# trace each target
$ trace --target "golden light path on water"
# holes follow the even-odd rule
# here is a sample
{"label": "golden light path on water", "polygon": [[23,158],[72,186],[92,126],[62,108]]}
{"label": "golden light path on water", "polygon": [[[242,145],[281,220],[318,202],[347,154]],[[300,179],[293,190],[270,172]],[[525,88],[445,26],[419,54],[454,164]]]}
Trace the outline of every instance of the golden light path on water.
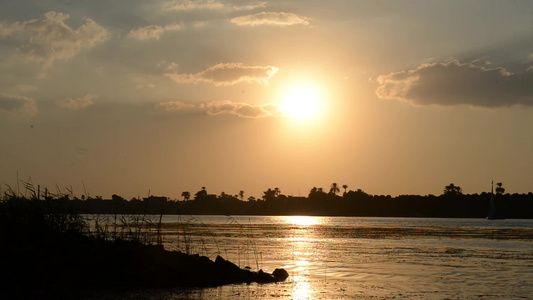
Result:
{"label": "golden light path on water", "polygon": [[319,217],[307,216],[286,216],[283,221],[289,225],[296,225],[297,227],[289,239],[293,244],[292,248],[293,264],[291,267],[293,273],[292,278],[293,284],[292,299],[311,299],[316,298],[315,291],[309,281],[309,268],[312,264],[312,260],[320,259],[320,257],[316,257],[316,244],[315,246],[316,237],[311,227],[315,225],[321,225],[324,219]]}
{"label": "golden light path on water", "polygon": [[287,217],[283,217],[285,222],[285,223],[295,225],[305,226],[314,225],[318,225],[322,224],[322,222],[321,218],[317,217],[309,216],[285,216]]}
{"label": "golden light path on water", "polygon": [[177,216],[167,216],[165,221],[165,248],[175,251],[183,251],[188,244],[188,251],[214,259],[215,255],[220,255],[243,268],[247,266],[270,273],[279,268],[286,269],[290,276],[284,281],[272,284],[238,284],[191,290],[179,290],[162,291],[155,295],[150,291],[129,298],[111,297],[106,299],[281,299],[438,299],[519,299],[530,298],[533,294],[531,266],[533,255],[531,248],[533,225],[530,220],[503,220],[499,222],[465,219],[371,218],[293,216],[208,216],[194,217],[187,221],[176,222]]}

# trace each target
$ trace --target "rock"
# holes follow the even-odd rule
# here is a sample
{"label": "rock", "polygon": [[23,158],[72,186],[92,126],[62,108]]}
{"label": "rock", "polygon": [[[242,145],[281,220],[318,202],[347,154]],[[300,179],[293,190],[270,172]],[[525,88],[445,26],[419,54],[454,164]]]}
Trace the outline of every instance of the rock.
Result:
{"label": "rock", "polygon": [[280,281],[283,281],[289,277],[289,276],[288,272],[284,269],[280,269],[277,268],[273,271],[272,275],[277,279]]}
{"label": "rock", "polygon": [[270,274],[265,272],[261,269],[259,271],[255,273],[255,277],[253,281],[260,283],[269,283],[276,282],[277,280],[275,277]]}
{"label": "rock", "polygon": [[216,259],[215,260],[215,264],[221,267],[230,271],[238,271],[243,270],[240,268],[235,264],[228,260],[226,260],[220,256],[217,255]]}

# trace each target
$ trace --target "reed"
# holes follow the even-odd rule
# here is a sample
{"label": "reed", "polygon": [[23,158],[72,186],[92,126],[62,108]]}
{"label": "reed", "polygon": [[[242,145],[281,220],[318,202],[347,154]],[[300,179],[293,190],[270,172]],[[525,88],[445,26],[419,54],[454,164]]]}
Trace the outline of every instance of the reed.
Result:
{"label": "reed", "polygon": [[[197,218],[192,216],[187,217],[187,219],[183,219],[183,216],[179,215],[177,225],[177,241],[178,250],[188,254],[198,254],[210,257],[222,254],[221,253],[220,247],[215,235],[206,224]],[[207,242],[208,240],[212,241],[216,249],[213,249],[214,253],[210,253]]]}
{"label": "reed", "polygon": [[107,215],[94,214],[92,215],[86,215],[85,219],[88,225],[85,235],[98,239],[110,241],[120,240],[136,242],[148,245],[162,245],[163,241],[161,229],[162,227],[162,216],[144,215],[119,215],[121,214]]}
{"label": "reed", "polygon": [[245,263],[250,263],[250,259],[249,256],[250,252],[252,253],[256,266],[259,271],[260,267],[260,260],[262,256],[258,251],[254,236],[251,227],[246,227],[238,222],[234,217],[228,216],[227,223],[229,224],[238,226],[242,232],[244,232],[246,239],[242,249],[239,247],[238,258],[240,265],[240,255],[243,254],[244,256]]}
{"label": "reed", "polygon": [[31,181],[22,182],[25,190],[23,195],[6,184],[7,188],[0,197],[0,209],[1,229],[3,234],[12,236],[28,234],[37,235],[35,234],[76,233],[81,234],[86,231],[87,225],[85,221],[80,215],[73,212],[65,196],[55,197],[46,195],[43,200],[39,200],[40,196]]}

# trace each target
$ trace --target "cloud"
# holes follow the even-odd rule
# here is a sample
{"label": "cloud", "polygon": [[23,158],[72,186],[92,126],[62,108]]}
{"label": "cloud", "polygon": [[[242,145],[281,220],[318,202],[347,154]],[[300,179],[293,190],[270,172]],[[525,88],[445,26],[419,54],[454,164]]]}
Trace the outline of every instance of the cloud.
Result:
{"label": "cloud", "polygon": [[215,101],[198,104],[197,105],[175,101],[158,103],[158,108],[168,112],[176,112],[193,111],[204,112],[210,115],[232,114],[244,118],[262,118],[275,116],[279,114],[280,110],[278,105],[272,104],[253,105],[245,103],[239,103],[228,101]]}
{"label": "cloud", "polygon": [[163,27],[156,25],[151,25],[143,27],[130,31],[127,36],[130,38],[141,40],[145,40],[154,39],[159,40],[162,34],[169,31],[179,31],[182,26],[175,24],[172,25],[167,25]]}
{"label": "cloud", "polygon": [[481,107],[506,107],[519,104],[526,105],[533,105],[533,72],[528,69],[525,73],[513,74],[502,68],[487,68],[468,63],[461,63],[457,61],[443,63],[425,64],[413,70],[404,71],[383,75],[378,77],[379,86],[376,91],[377,96],[384,99],[391,99],[407,101],[417,105],[438,105],[447,106],[464,104]]}
{"label": "cloud", "polygon": [[6,22],[0,23],[0,39],[13,34],[18,34],[28,39],[29,43],[18,48],[19,52],[32,60],[43,62],[46,66],[50,66],[56,60],[68,60],[84,49],[89,49],[106,40],[108,36],[107,30],[90,19],[85,19],[83,24],[76,30],[70,27],[65,22],[71,17],[67,14],[51,11],[44,14],[44,19],[41,21],[35,19],[23,22],[7,23]]}
{"label": "cloud", "polygon": [[188,110],[199,110],[199,107],[198,107],[193,104],[186,103],[178,101],[171,101],[167,102],[158,103],[157,107],[167,112],[176,112]]}
{"label": "cloud", "polygon": [[16,96],[4,94],[0,94],[0,112],[2,111],[19,115],[33,116],[37,114],[37,109],[34,100],[24,97],[20,96]]}
{"label": "cloud", "polygon": [[223,4],[215,0],[176,0],[174,1],[170,1],[164,4],[163,8],[166,10],[189,10],[210,9],[221,9],[225,6]]}
{"label": "cloud", "polygon": [[214,102],[210,102],[205,105],[207,114],[211,115],[228,114],[233,114],[245,118],[262,118],[267,117],[274,116],[274,112],[269,109],[273,105],[252,105],[244,103],[236,103],[228,101],[218,101]]}
{"label": "cloud", "polygon": [[237,6],[233,6],[233,9],[236,11],[245,11],[252,10],[260,8],[264,8],[268,5],[267,4],[266,2],[257,2],[259,3],[245,5]]}
{"label": "cloud", "polygon": [[270,78],[277,73],[278,68],[271,66],[248,66],[241,63],[221,63],[213,66],[201,72],[194,74],[181,74],[177,72],[177,64],[173,63],[166,69],[173,72],[164,74],[166,76],[178,83],[191,83],[195,84],[201,82],[207,82],[219,86],[232,85],[243,82],[253,83],[254,82],[267,85]]}
{"label": "cloud", "polygon": [[70,110],[79,110],[86,107],[93,105],[93,99],[97,98],[99,96],[91,94],[88,94],[83,97],[79,98],[72,98],[61,100],[56,101],[56,105],[57,105],[62,108]]}
{"label": "cloud", "polygon": [[236,11],[248,11],[256,9],[268,7],[266,2],[257,2],[249,4],[242,5],[238,5],[230,6],[218,1],[214,0],[175,0],[166,2],[163,6],[164,11],[165,10],[190,11],[191,10],[215,10],[228,9]]}
{"label": "cloud", "polygon": [[302,17],[292,13],[278,12],[262,12],[253,15],[249,15],[237,17],[232,19],[231,22],[238,25],[242,26],[246,25],[251,26],[268,25],[285,26],[301,24],[302,25],[308,25],[309,23],[308,18]]}

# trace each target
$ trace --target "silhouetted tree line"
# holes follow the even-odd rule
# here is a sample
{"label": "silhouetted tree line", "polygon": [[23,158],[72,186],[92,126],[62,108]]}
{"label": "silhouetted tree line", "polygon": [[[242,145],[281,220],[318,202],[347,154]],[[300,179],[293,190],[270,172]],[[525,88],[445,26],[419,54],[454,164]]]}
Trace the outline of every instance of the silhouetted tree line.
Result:
{"label": "silhouetted tree line", "polygon": [[359,189],[355,190],[347,190],[348,186],[343,184],[344,192],[340,195],[340,188],[335,182],[326,193],[322,188],[313,187],[307,197],[289,196],[282,194],[279,188],[270,188],[264,191],[261,198],[250,197],[244,200],[244,191],[240,191],[238,195],[231,195],[223,192],[219,195],[209,194],[204,186],[191,200],[191,193],[187,191],[182,193],[183,200],[170,200],[166,197],[151,196],[143,199],[134,199],[127,200],[117,195],[113,195],[112,199],[92,198],[70,200],[73,208],[78,212],[92,214],[180,214],[205,215],[209,214],[218,215],[317,215],[340,216],[414,217],[475,218],[483,218],[487,216],[490,205],[491,197],[495,203],[499,216],[506,218],[533,218],[533,193],[523,194],[513,194],[505,193],[505,189],[498,182],[495,194],[484,192],[480,194],[463,194],[460,187],[452,183],[444,187],[442,194],[438,196],[432,195],[401,195],[394,197],[387,195],[371,195]]}

